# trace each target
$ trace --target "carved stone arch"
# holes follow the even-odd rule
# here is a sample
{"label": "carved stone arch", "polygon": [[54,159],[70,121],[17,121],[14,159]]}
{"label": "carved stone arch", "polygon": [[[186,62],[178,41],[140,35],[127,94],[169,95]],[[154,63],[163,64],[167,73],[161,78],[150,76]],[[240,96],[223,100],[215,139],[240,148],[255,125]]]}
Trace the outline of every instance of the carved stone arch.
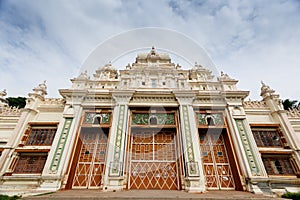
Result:
{"label": "carved stone arch", "polygon": [[148,121],[149,124],[152,125],[157,125],[158,124],[158,120],[157,116],[154,115],[150,115]]}
{"label": "carved stone arch", "polygon": [[98,114],[96,114],[93,118],[93,123],[91,123],[96,125],[97,124],[101,124],[102,118],[102,116]]}
{"label": "carved stone arch", "polygon": [[208,126],[215,126],[215,118],[211,115],[207,115],[205,118],[206,122]]}

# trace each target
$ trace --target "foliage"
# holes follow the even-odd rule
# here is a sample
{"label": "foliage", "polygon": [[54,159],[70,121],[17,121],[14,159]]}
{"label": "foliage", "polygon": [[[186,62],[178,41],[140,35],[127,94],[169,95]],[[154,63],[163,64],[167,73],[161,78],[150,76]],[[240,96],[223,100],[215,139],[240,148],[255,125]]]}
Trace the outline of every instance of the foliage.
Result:
{"label": "foliage", "polygon": [[15,196],[1,195],[0,196],[0,200],[15,200],[20,199],[20,196],[16,196],[15,194]]}
{"label": "foliage", "polygon": [[26,98],[24,97],[10,97],[6,98],[7,102],[8,100],[9,106],[15,107],[24,108],[26,104]]}
{"label": "foliage", "polygon": [[286,198],[296,200],[300,200],[300,192],[296,193],[288,192],[287,193],[282,195],[282,198]]}
{"label": "foliage", "polygon": [[289,110],[290,109],[299,107],[300,103],[300,101],[298,105],[297,104],[298,101],[296,100],[284,99],[286,100],[282,101],[283,106],[285,110]]}

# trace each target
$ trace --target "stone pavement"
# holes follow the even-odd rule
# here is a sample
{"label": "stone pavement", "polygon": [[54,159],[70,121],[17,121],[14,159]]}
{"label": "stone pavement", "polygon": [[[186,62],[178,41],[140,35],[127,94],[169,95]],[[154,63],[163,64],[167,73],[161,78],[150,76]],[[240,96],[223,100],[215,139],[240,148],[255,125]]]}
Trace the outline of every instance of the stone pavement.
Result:
{"label": "stone pavement", "polygon": [[251,199],[252,200],[256,199],[259,200],[272,200],[279,199],[284,200],[281,198],[276,198],[260,195],[256,195],[248,192],[236,191],[210,191],[201,194],[189,193],[183,191],[151,190],[128,190],[116,192],[105,192],[98,190],[76,190],[63,190],[53,193],[36,196],[24,197],[23,199],[29,200],[48,199],[56,200],[61,199],[65,200],[78,199],[88,199],[90,200],[95,199],[99,199],[110,200],[108,199],[125,200],[133,199],[138,200],[138,199],[147,200],[169,200],[173,199],[180,200],[188,200],[215,199],[219,200],[226,199],[235,200],[239,200],[243,199],[247,200]]}

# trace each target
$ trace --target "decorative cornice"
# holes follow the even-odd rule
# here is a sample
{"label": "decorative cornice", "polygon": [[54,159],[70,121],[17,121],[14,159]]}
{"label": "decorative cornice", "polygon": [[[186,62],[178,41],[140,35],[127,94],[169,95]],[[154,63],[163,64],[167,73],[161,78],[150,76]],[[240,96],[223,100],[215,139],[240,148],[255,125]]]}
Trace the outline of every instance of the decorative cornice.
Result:
{"label": "decorative cornice", "polygon": [[23,109],[20,109],[16,107],[8,107],[4,106],[6,107],[0,107],[0,116],[20,116]]}
{"label": "decorative cornice", "polygon": [[246,108],[267,108],[267,106],[265,102],[266,101],[254,101],[248,100],[250,101],[245,101],[243,102],[243,106]]}
{"label": "decorative cornice", "polygon": [[300,118],[300,107],[296,108],[289,109],[287,113],[288,117],[293,118]]}
{"label": "decorative cornice", "polygon": [[44,101],[41,102],[42,105],[64,105],[65,103],[65,99],[61,98],[45,98]]}

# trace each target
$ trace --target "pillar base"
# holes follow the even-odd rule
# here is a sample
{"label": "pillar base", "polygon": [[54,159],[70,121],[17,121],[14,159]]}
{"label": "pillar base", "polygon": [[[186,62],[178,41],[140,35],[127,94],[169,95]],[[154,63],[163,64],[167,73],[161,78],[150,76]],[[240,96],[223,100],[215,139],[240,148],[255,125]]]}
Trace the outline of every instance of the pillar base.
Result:
{"label": "pillar base", "polygon": [[109,177],[108,182],[108,184],[107,185],[103,187],[103,191],[120,191],[124,189],[124,183],[123,185],[124,179],[124,177]]}
{"label": "pillar base", "polygon": [[185,184],[186,182],[185,186],[186,184],[185,189],[185,191],[191,193],[202,193],[206,192],[206,189],[204,184],[200,184],[204,182],[198,177],[194,178],[190,177],[187,178],[185,178]]}

